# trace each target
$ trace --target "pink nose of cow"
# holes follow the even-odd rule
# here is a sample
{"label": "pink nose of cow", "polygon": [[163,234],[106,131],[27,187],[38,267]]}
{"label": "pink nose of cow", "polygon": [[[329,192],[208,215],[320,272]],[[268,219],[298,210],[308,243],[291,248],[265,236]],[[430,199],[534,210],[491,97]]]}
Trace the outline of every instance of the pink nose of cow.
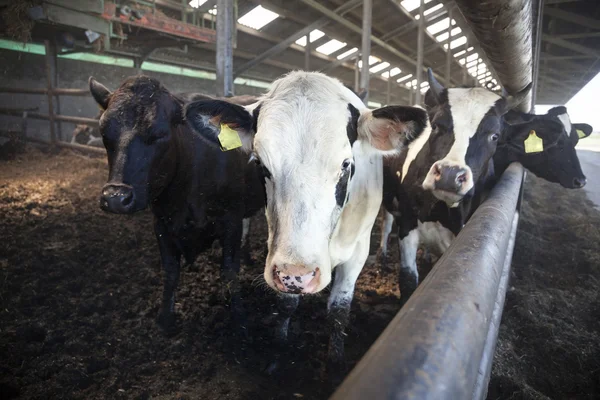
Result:
{"label": "pink nose of cow", "polygon": [[295,294],[304,293],[306,294],[314,292],[320,281],[320,274],[319,267],[313,270],[301,265],[295,265],[284,264],[280,265],[274,265],[273,272],[273,281],[278,290],[288,293]]}

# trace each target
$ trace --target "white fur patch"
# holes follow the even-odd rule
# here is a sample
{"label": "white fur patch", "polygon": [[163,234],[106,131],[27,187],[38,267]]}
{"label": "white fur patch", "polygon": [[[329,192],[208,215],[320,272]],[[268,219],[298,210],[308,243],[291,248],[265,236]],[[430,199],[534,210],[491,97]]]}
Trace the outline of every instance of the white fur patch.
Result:
{"label": "white fur patch", "polygon": [[453,120],[455,141],[450,151],[444,160],[453,161],[461,166],[466,167],[466,163],[465,159],[470,139],[474,136],[480,123],[486,114],[501,97],[494,93],[484,88],[454,88],[448,90],[448,99]]}
{"label": "white fur patch", "polygon": [[408,146],[408,150],[406,158],[403,164],[402,171],[401,182],[403,182],[409,170],[410,166],[422,149],[429,139],[431,132],[431,126],[428,117],[426,127],[419,137],[412,142]]}
{"label": "white fur patch", "polygon": [[558,115],[559,120],[560,120],[564,127],[567,136],[570,136],[572,127],[570,119],[568,115],[567,113]]}

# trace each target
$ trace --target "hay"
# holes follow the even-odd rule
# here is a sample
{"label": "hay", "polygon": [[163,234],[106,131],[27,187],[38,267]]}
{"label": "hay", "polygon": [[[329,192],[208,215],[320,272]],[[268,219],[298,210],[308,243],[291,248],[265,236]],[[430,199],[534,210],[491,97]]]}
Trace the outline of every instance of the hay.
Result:
{"label": "hay", "polygon": [[25,0],[23,1],[14,1],[2,10],[2,18],[6,27],[6,33],[8,36],[25,44],[31,41],[31,32],[35,24],[35,22],[28,15],[28,10],[33,7],[42,3],[38,0]]}

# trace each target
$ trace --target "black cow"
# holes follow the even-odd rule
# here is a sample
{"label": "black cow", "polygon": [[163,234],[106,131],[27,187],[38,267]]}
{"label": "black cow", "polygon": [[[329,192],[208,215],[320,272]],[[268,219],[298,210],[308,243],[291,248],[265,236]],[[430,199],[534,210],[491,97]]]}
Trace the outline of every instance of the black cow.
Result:
{"label": "black cow", "polygon": [[[248,162],[248,155],[236,150],[225,152],[206,143],[188,128],[183,113],[184,98],[171,93],[155,79],[141,75],[126,79],[116,91],[112,92],[91,77],[89,81],[90,90],[94,98],[104,111],[100,119],[100,128],[109,163],[109,178],[99,198],[102,210],[119,214],[131,214],[151,206],[155,218],[154,227],[165,272],[163,300],[158,322],[169,333],[175,326],[175,293],[179,279],[181,257],[189,263],[193,262],[199,252],[211,246],[215,239],[219,239],[222,247],[222,275],[233,291],[232,304],[238,318],[242,315],[237,290],[237,276],[240,266],[240,249],[243,232],[243,219],[251,216],[264,206],[264,195],[255,164]],[[193,95],[197,98],[208,98],[202,95]]]}
{"label": "black cow", "polygon": [[[571,123],[565,106],[551,108],[545,116],[512,111],[507,114],[502,137],[493,160],[498,177],[510,163],[517,161],[537,176],[548,181],[560,184],[564,187],[574,189],[583,187],[586,182],[586,178],[581,168],[575,148],[579,140],[588,136],[592,133],[593,129],[590,125],[583,123]],[[530,137],[533,132],[543,141],[542,152],[526,152],[524,143]]]}
{"label": "black cow", "polygon": [[484,88],[444,88],[428,70],[430,88],[426,94],[425,101],[431,128],[410,144],[408,149],[399,156],[386,159],[384,163],[384,187],[383,204],[388,211],[395,216],[401,257],[399,279],[402,303],[406,301],[417,286],[418,276],[416,261],[417,250],[420,244],[430,246],[435,253],[443,253],[469,217],[476,194],[485,191],[494,175],[492,159],[501,136],[504,115],[524,98],[530,89],[531,84],[514,97],[502,97]]}

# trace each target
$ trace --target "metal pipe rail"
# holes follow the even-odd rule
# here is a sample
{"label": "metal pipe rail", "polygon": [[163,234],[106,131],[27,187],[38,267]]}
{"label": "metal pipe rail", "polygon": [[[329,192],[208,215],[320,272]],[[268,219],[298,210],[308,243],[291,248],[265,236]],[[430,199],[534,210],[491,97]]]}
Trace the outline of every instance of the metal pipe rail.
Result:
{"label": "metal pipe rail", "polygon": [[[4,87],[0,87],[0,93],[26,94],[48,95],[48,88],[24,88]],[[55,88],[51,88],[52,95],[59,95],[82,96],[86,96],[90,95],[89,89],[75,89]]]}
{"label": "metal pipe rail", "polygon": [[[54,115],[53,119],[56,121],[69,122],[79,124],[84,124],[97,127],[99,125],[99,121],[95,119],[91,118],[81,117],[65,116],[61,115]],[[16,117],[22,116],[23,110],[21,109],[16,109],[6,108],[0,107],[0,115],[18,116]],[[44,120],[50,120],[50,115],[37,112],[28,112],[27,117],[30,118]]]}
{"label": "metal pipe rail", "polygon": [[333,395],[332,400],[372,399],[481,399],[485,396],[509,274],[518,216],[518,207],[524,174],[521,164],[513,163],[506,170],[486,201],[479,207],[451,245],[408,301]]}

